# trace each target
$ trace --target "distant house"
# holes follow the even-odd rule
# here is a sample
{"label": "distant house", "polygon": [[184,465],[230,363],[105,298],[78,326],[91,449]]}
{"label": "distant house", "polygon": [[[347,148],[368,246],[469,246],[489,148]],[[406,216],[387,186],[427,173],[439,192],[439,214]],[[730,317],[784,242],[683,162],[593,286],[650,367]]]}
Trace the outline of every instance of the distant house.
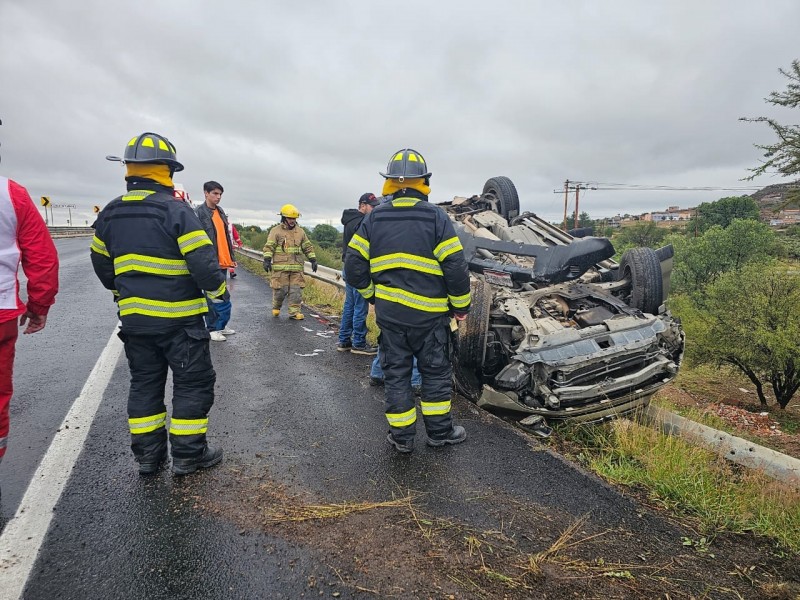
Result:
{"label": "distant house", "polygon": [[796,224],[800,224],[800,209],[786,209],[778,211],[777,215],[773,214],[769,219],[769,225],[773,227],[782,227]]}
{"label": "distant house", "polygon": [[647,213],[642,216],[642,220],[656,222],[656,223],[668,221],[688,221],[695,215],[695,208],[682,209],[677,206],[670,206],[666,211]]}

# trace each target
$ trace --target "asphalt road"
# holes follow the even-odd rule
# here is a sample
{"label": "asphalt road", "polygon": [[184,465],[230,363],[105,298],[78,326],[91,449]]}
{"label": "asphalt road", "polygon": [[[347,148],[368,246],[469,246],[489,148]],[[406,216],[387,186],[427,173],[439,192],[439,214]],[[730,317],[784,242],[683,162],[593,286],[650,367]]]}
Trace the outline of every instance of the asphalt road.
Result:
{"label": "asphalt road", "polygon": [[[263,280],[243,270],[231,284],[234,334],[225,343],[211,343],[218,379],[209,432],[210,442],[222,445],[227,456],[218,473],[264,473],[289,492],[329,502],[386,500],[399,490],[415,490],[425,495],[427,512],[481,528],[503,528],[496,504],[500,497],[577,519],[589,515],[593,527],[631,531],[635,535],[680,539],[675,528],[504,423],[459,400],[454,411],[470,436],[464,445],[439,449],[427,448],[420,430],[414,454],[399,456],[387,445],[381,390],[368,387],[368,358],[336,352],[330,326],[310,316],[302,323],[269,316],[269,288]],[[375,596],[341,584],[322,553],[297,538],[270,535],[255,524],[245,526],[230,513],[250,499],[209,483],[218,475],[212,472],[175,479],[166,471],[152,478],[139,478],[130,454],[125,409],[128,381],[127,366],[123,358],[112,372],[85,443],[63,491],[25,587],[25,599],[78,598],[296,598],[308,593],[310,579],[329,582],[324,593],[346,598]],[[17,357],[10,445],[0,471],[3,522],[13,516],[49,444],[116,327],[115,306],[91,273],[87,239],[57,240],[62,263],[60,292],[44,333],[20,338]],[[0,553],[0,597],[4,597],[4,557]],[[225,511],[212,511],[217,495],[225,496]],[[475,502],[475,497],[490,497],[492,502]]]}

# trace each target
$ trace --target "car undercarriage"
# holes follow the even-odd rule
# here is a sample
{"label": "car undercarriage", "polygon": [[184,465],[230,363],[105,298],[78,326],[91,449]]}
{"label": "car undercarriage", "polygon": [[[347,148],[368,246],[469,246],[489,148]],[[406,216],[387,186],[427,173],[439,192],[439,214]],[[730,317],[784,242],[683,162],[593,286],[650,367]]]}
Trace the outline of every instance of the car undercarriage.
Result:
{"label": "car undercarriage", "polygon": [[678,320],[673,318],[666,306],[672,262],[672,248],[633,248],[624,253],[619,263],[611,259],[616,254],[610,239],[597,237],[574,237],[531,213],[520,213],[516,188],[506,176],[488,179],[482,194],[438,204],[450,215],[460,239],[471,271],[472,309],[460,327],[454,354],[454,373],[457,391],[480,406],[521,417],[520,423],[545,436],[548,421],[563,419],[601,421],[623,415],[647,404],[653,394],[676,376],[684,350],[684,335]]}

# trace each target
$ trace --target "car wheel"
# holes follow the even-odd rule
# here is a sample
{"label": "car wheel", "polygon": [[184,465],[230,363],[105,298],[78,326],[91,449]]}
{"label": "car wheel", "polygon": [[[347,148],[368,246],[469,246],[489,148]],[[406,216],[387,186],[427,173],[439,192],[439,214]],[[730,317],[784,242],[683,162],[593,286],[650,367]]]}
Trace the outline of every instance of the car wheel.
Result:
{"label": "car wheel", "polygon": [[624,253],[620,262],[619,271],[619,279],[627,279],[630,283],[628,294],[624,299],[628,305],[645,313],[656,314],[662,302],[663,285],[660,262],[655,251],[649,248],[631,248]]}
{"label": "car wheel", "polygon": [[507,220],[509,220],[519,215],[520,211],[519,197],[515,186],[509,178],[504,176],[498,176],[490,179],[485,183],[482,194],[490,200],[494,200],[496,204],[497,212]]}
{"label": "car wheel", "polygon": [[482,389],[481,376],[486,349],[486,342],[492,299],[492,291],[489,284],[481,280],[471,280],[471,307],[466,319],[459,325],[458,342],[458,350],[455,356],[453,372],[457,391],[470,400],[475,401],[479,398]]}
{"label": "car wheel", "polygon": [[582,238],[594,236],[594,227],[579,227],[567,231],[568,234],[575,238]]}

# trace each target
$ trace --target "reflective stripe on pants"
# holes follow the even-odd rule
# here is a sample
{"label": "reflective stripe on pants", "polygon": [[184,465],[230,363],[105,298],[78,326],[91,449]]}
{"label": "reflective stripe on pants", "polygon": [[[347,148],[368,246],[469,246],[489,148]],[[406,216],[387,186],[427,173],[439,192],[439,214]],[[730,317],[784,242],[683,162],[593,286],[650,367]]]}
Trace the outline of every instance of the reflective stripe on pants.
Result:
{"label": "reflective stripe on pants", "polygon": [[415,432],[415,405],[411,382],[414,356],[417,360],[417,366],[422,377],[422,416],[428,436],[440,438],[449,434],[452,428],[450,409],[452,367],[449,354],[449,316],[435,320],[432,326],[417,328],[379,322],[381,333],[379,342],[381,367],[383,371],[385,392],[385,412],[394,438],[400,442],[413,439]]}
{"label": "reflective stripe on pants", "polygon": [[[141,463],[160,459],[167,452],[167,429],[155,421],[167,412],[164,401],[168,368],[173,371],[172,423],[188,420],[207,420],[214,398],[214,385],[216,377],[211,361],[209,346],[209,334],[198,317],[197,327],[176,330],[160,335],[132,335],[120,332],[119,336],[124,342],[131,373],[131,381],[128,402],[128,414],[131,425],[131,446],[134,454]],[[205,425],[191,430],[188,435],[170,433],[172,456],[179,458],[192,458],[202,453],[206,445]],[[134,425],[143,424],[142,418],[150,425],[140,427],[143,432],[137,433]]]}
{"label": "reflective stripe on pants", "polygon": [[302,272],[290,271],[274,271],[270,281],[273,295],[272,309],[280,309],[288,295],[288,311],[291,316],[301,311],[302,293],[302,288],[305,287],[305,281]]}

